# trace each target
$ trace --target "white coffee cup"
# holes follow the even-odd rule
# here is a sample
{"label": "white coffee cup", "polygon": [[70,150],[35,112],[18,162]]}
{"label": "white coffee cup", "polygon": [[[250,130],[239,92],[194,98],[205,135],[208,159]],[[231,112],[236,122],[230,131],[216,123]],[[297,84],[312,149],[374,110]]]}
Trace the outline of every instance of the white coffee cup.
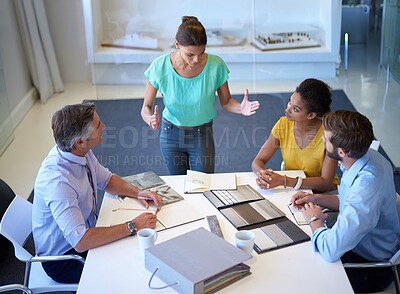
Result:
{"label": "white coffee cup", "polygon": [[144,228],[146,229],[141,229],[137,234],[139,245],[143,253],[145,250],[145,249],[150,247],[154,245],[156,241],[158,236],[157,232],[153,229],[149,228]]}
{"label": "white coffee cup", "polygon": [[235,235],[235,239],[236,247],[250,254],[252,253],[255,237],[255,233],[250,231],[244,230],[240,231],[238,231]]}

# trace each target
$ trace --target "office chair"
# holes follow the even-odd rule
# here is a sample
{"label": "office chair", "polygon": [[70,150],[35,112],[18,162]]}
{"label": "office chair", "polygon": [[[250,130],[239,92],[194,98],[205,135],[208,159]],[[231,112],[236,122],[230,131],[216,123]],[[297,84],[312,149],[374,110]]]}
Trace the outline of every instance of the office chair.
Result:
{"label": "office chair", "polygon": [[[12,201],[14,199],[15,195],[14,191],[10,188],[8,184],[1,179],[0,180],[0,218],[3,216],[6,210]],[[12,245],[12,243],[7,239],[1,235],[0,236],[0,255],[5,254]]]}
{"label": "office chair", "polygon": [[6,285],[0,286],[0,293],[3,292],[7,292],[15,290],[22,291],[27,294],[33,294],[33,293],[30,289],[23,285],[19,284],[9,284],[11,285]]}
{"label": "office chair", "polygon": [[78,284],[69,284],[57,283],[48,276],[43,269],[41,262],[47,262],[74,259],[82,263],[85,261],[83,257],[76,255],[50,256],[34,256],[23,247],[24,244],[32,232],[32,203],[18,195],[16,195],[4,214],[0,224],[0,233],[13,243],[15,255],[18,259],[26,264],[25,271],[24,286],[28,287],[33,293],[53,292],[64,291],[77,291]]}
{"label": "office chair", "polygon": [[[374,262],[362,263],[343,263],[344,268],[369,268],[388,267],[392,268],[393,275],[394,277],[394,283],[396,291],[397,294],[400,294],[400,284],[399,273],[398,268],[400,264],[400,248],[392,257],[389,261]],[[400,219],[400,196],[397,192],[396,195],[396,206],[399,217],[399,221]]]}

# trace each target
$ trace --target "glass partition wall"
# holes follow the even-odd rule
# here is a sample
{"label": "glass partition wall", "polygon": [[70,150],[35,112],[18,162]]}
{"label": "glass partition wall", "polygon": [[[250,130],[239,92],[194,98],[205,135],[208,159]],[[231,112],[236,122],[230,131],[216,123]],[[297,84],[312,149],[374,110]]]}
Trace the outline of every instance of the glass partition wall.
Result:
{"label": "glass partition wall", "polygon": [[384,2],[383,21],[382,35],[381,48],[381,64],[386,67],[389,67],[390,72],[394,80],[400,83],[400,0],[387,0]]}
{"label": "glass partition wall", "polygon": [[154,59],[162,54],[175,50],[174,37],[183,15],[193,15],[199,18],[207,30],[208,39],[207,52],[221,56],[230,70],[230,82],[243,82],[253,92],[257,91],[257,86],[264,81],[282,79],[293,79],[298,81],[311,76],[319,78],[335,78],[339,60],[341,16],[341,0],[284,0],[280,1],[266,0],[241,1],[237,0],[223,1],[151,0],[147,1],[133,0],[110,1],[106,0],[83,0],[88,53],[88,59],[92,67],[93,83],[97,86],[99,98],[107,97],[106,89],[114,88],[114,95],[129,96],[130,91],[123,91],[136,86],[143,87],[146,81],[143,73]]}

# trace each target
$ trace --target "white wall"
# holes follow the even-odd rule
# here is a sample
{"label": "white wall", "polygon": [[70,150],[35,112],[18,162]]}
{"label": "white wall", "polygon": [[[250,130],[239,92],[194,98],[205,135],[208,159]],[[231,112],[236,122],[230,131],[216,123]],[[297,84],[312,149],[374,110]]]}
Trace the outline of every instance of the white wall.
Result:
{"label": "white wall", "polygon": [[[2,58],[5,84],[7,92],[7,100],[9,108],[6,113],[10,113],[13,128],[15,128],[32,106],[37,100],[37,96],[32,84],[27,63],[14,8],[13,0],[0,0],[0,54]],[[86,82],[91,80],[90,68],[87,64],[83,19],[83,13],[81,0],[44,0],[49,24],[57,57],[59,63],[61,75],[64,83],[79,82]]]}
{"label": "white wall", "polygon": [[10,109],[11,112],[18,106],[31,89],[32,85],[26,61],[18,27],[12,0],[0,0],[0,50],[3,62],[5,82]]}
{"label": "white wall", "polygon": [[90,72],[90,68],[87,62],[84,26],[82,5],[81,0],[44,0],[48,21],[59,66],[62,79],[64,83],[83,82],[91,80]]}

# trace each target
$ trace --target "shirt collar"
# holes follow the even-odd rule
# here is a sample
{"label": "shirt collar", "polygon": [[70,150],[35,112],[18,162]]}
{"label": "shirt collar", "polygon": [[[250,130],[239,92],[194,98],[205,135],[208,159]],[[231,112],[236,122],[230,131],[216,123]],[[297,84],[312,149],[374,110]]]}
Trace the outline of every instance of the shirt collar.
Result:
{"label": "shirt collar", "polygon": [[85,166],[87,163],[86,155],[85,157],[81,157],[73,154],[74,153],[62,151],[57,145],[57,150],[61,157],[68,161],[79,164]]}
{"label": "shirt collar", "polygon": [[354,180],[357,176],[358,174],[370,159],[370,152],[368,151],[365,155],[360,158],[351,166],[349,170],[346,170],[343,166],[344,173],[342,179],[342,181],[349,185],[351,185]]}

